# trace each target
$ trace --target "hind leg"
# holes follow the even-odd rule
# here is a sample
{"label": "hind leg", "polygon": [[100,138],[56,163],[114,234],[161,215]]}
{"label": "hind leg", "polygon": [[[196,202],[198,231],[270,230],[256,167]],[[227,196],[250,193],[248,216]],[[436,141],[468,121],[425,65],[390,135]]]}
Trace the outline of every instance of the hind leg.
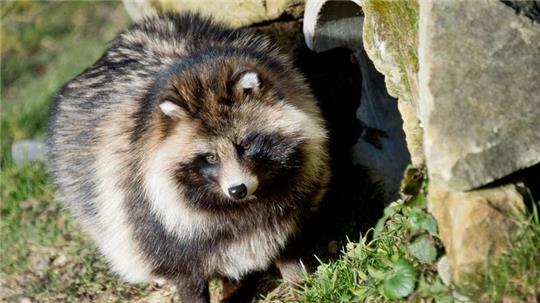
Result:
{"label": "hind leg", "polygon": [[220,303],[250,303],[256,294],[257,286],[259,279],[259,275],[251,275],[239,281],[235,281],[227,279],[226,278],[222,279],[223,288],[221,296]]}
{"label": "hind leg", "polygon": [[279,271],[284,281],[290,285],[295,286],[300,285],[303,281],[303,277],[302,273],[303,269],[302,263],[298,260],[293,258],[287,257],[283,257],[275,261],[275,264]]}
{"label": "hind leg", "polygon": [[210,301],[209,289],[208,284],[208,280],[200,278],[185,276],[176,278],[176,282],[177,288],[182,302],[187,303],[209,303]]}

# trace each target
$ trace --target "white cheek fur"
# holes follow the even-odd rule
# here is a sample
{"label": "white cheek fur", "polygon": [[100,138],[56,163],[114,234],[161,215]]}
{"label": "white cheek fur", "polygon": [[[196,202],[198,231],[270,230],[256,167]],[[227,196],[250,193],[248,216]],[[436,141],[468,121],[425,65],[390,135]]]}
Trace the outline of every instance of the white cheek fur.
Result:
{"label": "white cheek fur", "polygon": [[114,168],[122,165],[122,159],[106,148],[99,153],[95,168],[97,176],[100,176],[97,186],[97,191],[99,194],[96,200],[98,212],[97,216],[101,227],[97,233],[93,233],[94,238],[114,269],[127,280],[131,282],[145,282],[153,279],[149,265],[141,254],[137,244],[134,240],[132,228],[127,219],[127,212],[125,208],[124,192],[116,183],[119,178],[115,175],[119,172]]}
{"label": "white cheek fur", "polygon": [[172,177],[167,173],[170,166],[170,161],[168,158],[169,153],[167,148],[163,148],[155,153],[149,164],[149,168],[145,176],[146,192],[149,198],[152,211],[164,226],[168,232],[173,233],[181,239],[189,239],[196,236],[205,229],[205,222],[209,219],[202,213],[190,208],[186,205],[184,196],[172,179]]}

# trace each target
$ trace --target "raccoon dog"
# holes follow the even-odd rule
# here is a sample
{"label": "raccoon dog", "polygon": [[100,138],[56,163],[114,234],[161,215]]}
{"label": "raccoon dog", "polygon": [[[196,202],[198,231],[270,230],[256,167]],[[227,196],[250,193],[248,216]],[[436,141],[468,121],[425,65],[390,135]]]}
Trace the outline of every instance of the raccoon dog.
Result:
{"label": "raccoon dog", "polygon": [[229,288],[248,274],[269,267],[274,261],[286,279],[293,277],[295,263],[286,253],[286,246],[298,233],[303,221],[325,192],[329,177],[326,130],[319,110],[307,85],[288,57],[280,52],[266,37],[257,36],[247,29],[232,30],[194,14],[164,14],[145,18],[117,37],[98,61],[63,87],[55,100],[50,119],[50,152],[53,175],[60,200],[67,204],[96,242],[114,270],[130,281],[140,282],[164,279],[175,282],[183,302],[209,302],[208,279],[221,277]]}

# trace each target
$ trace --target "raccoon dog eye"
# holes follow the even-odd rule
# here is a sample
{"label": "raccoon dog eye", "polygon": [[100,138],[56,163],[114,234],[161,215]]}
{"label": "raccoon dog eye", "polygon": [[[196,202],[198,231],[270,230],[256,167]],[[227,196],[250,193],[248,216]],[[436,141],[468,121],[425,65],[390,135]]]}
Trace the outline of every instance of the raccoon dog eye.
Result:
{"label": "raccoon dog eye", "polygon": [[210,154],[206,155],[206,161],[211,164],[213,164],[217,163],[219,159],[218,159],[217,155],[213,154]]}
{"label": "raccoon dog eye", "polygon": [[241,146],[243,150],[249,150],[251,146],[251,144],[246,142],[247,143],[242,143]]}

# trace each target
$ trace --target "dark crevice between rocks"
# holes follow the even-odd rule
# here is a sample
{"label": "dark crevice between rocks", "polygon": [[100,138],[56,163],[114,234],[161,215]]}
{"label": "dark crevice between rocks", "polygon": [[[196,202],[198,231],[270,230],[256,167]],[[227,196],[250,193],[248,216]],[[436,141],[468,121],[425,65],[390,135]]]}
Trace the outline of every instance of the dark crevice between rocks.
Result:
{"label": "dark crevice between rocks", "polygon": [[356,117],[356,112],[360,102],[362,83],[361,72],[351,51],[344,49],[336,49],[317,54],[309,50],[303,41],[302,26],[300,22],[294,21],[276,22],[262,26],[254,26],[255,30],[273,37],[282,48],[292,54],[296,65],[306,77],[321,107],[330,132],[330,150],[333,176],[328,193],[320,206],[319,211],[314,214],[303,229],[303,235],[294,248],[309,267],[319,265],[314,255],[323,260],[338,257],[341,246],[346,243],[347,239],[354,240],[359,238],[360,234],[373,227],[381,216],[384,206],[380,187],[369,180],[367,168],[352,163],[352,148],[357,141],[362,129]]}
{"label": "dark crevice between rocks", "polygon": [[347,236],[351,239],[355,239],[359,236],[360,232],[364,232],[375,224],[377,219],[382,215],[383,201],[379,188],[369,180],[367,169],[358,165],[353,165],[352,154],[352,149],[360,136],[361,126],[356,118],[356,111],[360,104],[361,88],[361,74],[352,54],[348,49],[336,49],[317,54],[303,48],[298,56],[300,69],[305,73],[319,102],[330,131],[330,149],[333,177],[326,199],[322,202],[319,212],[314,215],[306,228],[307,245],[315,248],[315,252],[319,257],[330,256],[336,253],[335,248],[340,246]]}
{"label": "dark crevice between rocks", "polygon": [[523,197],[524,201],[529,213],[533,210],[533,204],[540,209],[540,163],[518,171],[497,180],[477,189],[486,189],[495,188],[510,184],[515,184],[518,191]]}
{"label": "dark crevice between rocks", "polygon": [[533,201],[540,202],[540,164],[537,164],[529,168],[524,171],[524,178],[523,178],[525,186],[528,188],[531,193]]}
{"label": "dark crevice between rocks", "polygon": [[517,177],[521,179],[523,183],[523,187],[518,185],[518,190],[524,198],[524,202],[530,214],[536,206],[536,210],[540,211],[540,164],[537,164],[518,173]]}
{"label": "dark crevice between rocks", "polygon": [[515,10],[517,14],[523,15],[532,20],[540,23],[540,1],[526,1],[504,0],[500,0],[501,2]]}

